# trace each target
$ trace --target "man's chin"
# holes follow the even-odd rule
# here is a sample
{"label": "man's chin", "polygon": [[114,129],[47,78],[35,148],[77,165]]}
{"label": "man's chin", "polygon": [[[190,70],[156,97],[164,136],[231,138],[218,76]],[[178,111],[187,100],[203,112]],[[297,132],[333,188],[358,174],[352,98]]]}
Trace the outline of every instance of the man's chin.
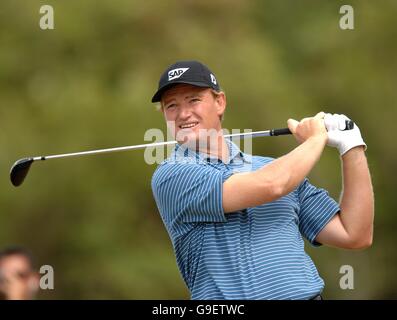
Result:
{"label": "man's chin", "polygon": [[197,140],[199,135],[198,134],[196,131],[197,130],[187,129],[181,129],[176,132],[176,140],[180,143],[184,143],[189,141],[193,141]]}
{"label": "man's chin", "polygon": [[193,133],[191,134],[181,136],[177,136],[177,139],[176,139],[178,143],[190,148],[196,148],[196,147],[198,144],[199,140],[199,136]]}
{"label": "man's chin", "polygon": [[179,144],[182,144],[190,149],[200,150],[217,149],[218,138],[219,134],[216,130],[211,131],[199,130],[190,130],[184,129],[178,131],[176,135],[176,139]]}

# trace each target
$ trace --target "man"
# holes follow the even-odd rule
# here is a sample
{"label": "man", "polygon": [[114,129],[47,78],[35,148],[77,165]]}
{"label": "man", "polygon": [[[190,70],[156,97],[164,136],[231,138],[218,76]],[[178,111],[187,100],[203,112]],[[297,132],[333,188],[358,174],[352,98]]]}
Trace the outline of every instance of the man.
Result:
{"label": "man", "polygon": [[17,247],[9,247],[0,252],[0,299],[9,300],[29,300],[34,299],[39,287],[39,277],[38,273],[34,271],[33,259],[30,253],[26,249]]}
{"label": "man", "polygon": [[[320,277],[313,262],[304,250],[303,236],[313,245],[325,245],[349,249],[358,249],[370,246],[372,241],[374,206],[371,180],[364,151],[366,146],[356,125],[353,130],[343,131],[347,117],[320,113],[313,117],[297,121],[289,118],[288,126],[300,145],[286,155],[276,159],[245,154],[231,141],[223,137],[221,122],[226,106],[226,99],[214,74],[204,65],[196,61],[180,61],[167,68],[160,79],[158,89],[151,102],[159,102],[168,126],[179,143],[170,157],[157,168],[152,179],[153,193],[162,218],[172,241],[179,269],[193,299],[318,299],[324,287],[324,282]],[[343,190],[339,206],[325,190],[316,188],[305,178],[319,159],[326,144],[337,147],[341,156],[343,168]],[[203,135],[207,131],[217,131],[217,135]]]}

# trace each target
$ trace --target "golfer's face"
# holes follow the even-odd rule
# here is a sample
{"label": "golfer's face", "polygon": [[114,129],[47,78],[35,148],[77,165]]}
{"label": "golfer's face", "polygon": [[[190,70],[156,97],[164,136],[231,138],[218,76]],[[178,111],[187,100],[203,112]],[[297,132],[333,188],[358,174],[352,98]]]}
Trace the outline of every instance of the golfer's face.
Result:
{"label": "golfer's face", "polygon": [[221,130],[221,126],[220,117],[224,111],[225,105],[224,94],[216,99],[209,88],[203,88],[182,84],[171,88],[164,93],[162,99],[162,109],[169,128],[175,139],[179,142],[186,142],[186,140],[196,140],[201,136],[210,130],[217,131]]}

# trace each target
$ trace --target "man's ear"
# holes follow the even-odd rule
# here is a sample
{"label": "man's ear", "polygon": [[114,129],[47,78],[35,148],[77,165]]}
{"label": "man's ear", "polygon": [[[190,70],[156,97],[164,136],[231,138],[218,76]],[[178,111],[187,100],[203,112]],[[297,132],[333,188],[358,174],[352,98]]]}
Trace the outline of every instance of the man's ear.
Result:
{"label": "man's ear", "polygon": [[164,108],[162,103],[160,101],[157,106],[157,110],[161,111],[164,115]]}
{"label": "man's ear", "polygon": [[226,107],[226,96],[224,92],[219,92],[221,93],[217,94],[215,98],[217,110],[217,114],[220,116],[222,116],[224,114]]}

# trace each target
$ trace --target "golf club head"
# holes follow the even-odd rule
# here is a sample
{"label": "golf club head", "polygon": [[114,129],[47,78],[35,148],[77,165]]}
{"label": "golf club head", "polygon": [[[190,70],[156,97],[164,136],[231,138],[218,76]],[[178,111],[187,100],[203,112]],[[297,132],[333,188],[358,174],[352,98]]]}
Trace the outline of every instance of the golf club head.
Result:
{"label": "golf club head", "polygon": [[15,162],[11,169],[10,173],[10,177],[12,184],[16,187],[21,185],[29,171],[30,167],[34,160],[33,158],[25,158],[19,160]]}

